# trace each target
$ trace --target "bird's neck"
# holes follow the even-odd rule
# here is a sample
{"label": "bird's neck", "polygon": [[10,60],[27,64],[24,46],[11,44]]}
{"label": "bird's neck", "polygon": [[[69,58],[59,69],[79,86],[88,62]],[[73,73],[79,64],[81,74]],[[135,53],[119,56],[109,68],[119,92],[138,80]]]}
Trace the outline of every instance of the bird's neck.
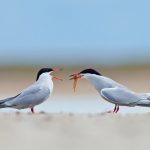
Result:
{"label": "bird's neck", "polygon": [[97,91],[98,89],[99,93],[103,88],[107,88],[109,85],[103,76],[95,75],[90,75],[85,78],[96,88]]}
{"label": "bird's neck", "polygon": [[44,75],[40,76],[37,82],[40,84],[49,88],[52,93],[53,89],[53,85],[52,76],[48,75]]}

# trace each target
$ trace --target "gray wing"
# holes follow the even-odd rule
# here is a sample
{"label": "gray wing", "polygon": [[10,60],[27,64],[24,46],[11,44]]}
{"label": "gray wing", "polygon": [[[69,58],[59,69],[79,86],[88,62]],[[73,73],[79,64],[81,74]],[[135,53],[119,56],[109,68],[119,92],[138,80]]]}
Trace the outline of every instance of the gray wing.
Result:
{"label": "gray wing", "polygon": [[141,98],[133,92],[127,89],[116,87],[114,88],[107,88],[102,90],[101,93],[102,97],[103,97],[108,101],[115,104],[122,105],[127,105],[132,106],[136,105],[137,102],[141,100]]}
{"label": "gray wing", "polygon": [[34,107],[34,106],[39,104],[46,100],[50,94],[50,90],[46,87],[38,85],[34,85],[30,87],[23,91],[23,92],[13,99],[9,100],[4,103],[7,107],[12,107],[20,109],[23,108]]}
{"label": "gray wing", "polygon": [[150,100],[150,93],[138,93],[139,96],[145,99]]}
{"label": "gray wing", "polygon": [[12,97],[7,98],[0,100],[0,104],[2,104],[6,102],[7,101],[13,100],[14,98],[18,97],[21,93],[17,95]]}
{"label": "gray wing", "polygon": [[136,104],[139,106],[150,107],[150,93],[138,93],[139,96],[143,98],[143,99]]}

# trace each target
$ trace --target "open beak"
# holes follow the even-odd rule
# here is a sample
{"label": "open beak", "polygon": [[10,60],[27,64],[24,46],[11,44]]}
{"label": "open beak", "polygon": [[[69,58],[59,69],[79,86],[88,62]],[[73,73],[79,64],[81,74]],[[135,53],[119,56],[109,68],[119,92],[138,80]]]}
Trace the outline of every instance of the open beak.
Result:
{"label": "open beak", "polygon": [[[59,68],[57,68],[53,69],[54,70],[50,73],[61,71],[63,70]],[[58,80],[62,81],[62,79],[52,75],[52,78]]]}
{"label": "open beak", "polygon": [[73,80],[73,86],[74,92],[75,92],[77,84],[78,79],[79,79],[83,76],[80,74],[74,74],[69,76],[71,77],[70,80]]}

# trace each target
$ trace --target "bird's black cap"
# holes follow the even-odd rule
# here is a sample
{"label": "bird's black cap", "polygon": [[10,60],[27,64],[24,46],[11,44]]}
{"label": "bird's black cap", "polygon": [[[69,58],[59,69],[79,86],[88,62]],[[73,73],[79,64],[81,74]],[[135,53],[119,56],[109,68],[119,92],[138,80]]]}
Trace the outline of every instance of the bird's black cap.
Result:
{"label": "bird's black cap", "polygon": [[93,69],[86,69],[82,71],[81,70],[80,74],[87,74],[85,73],[93,74],[97,75],[102,76],[100,73]]}
{"label": "bird's black cap", "polygon": [[40,69],[37,75],[36,82],[38,80],[40,75],[44,73],[53,71],[53,69],[49,68],[44,68]]}

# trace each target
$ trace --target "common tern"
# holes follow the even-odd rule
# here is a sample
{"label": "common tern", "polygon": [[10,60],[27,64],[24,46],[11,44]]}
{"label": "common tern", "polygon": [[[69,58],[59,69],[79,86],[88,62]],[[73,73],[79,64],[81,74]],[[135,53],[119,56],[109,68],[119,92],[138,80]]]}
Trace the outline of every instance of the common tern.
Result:
{"label": "common tern", "polygon": [[30,86],[24,90],[19,94],[13,97],[8,98],[1,100],[0,101],[0,108],[10,108],[21,109],[30,108],[32,113],[34,113],[34,108],[35,106],[40,104],[44,102],[51,94],[53,90],[53,83],[52,79],[54,79],[61,80],[61,79],[55,76],[51,75],[53,72],[56,72],[60,70],[60,69],[43,68],[41,69],[40,69],[37,75],[36,82],[34,83]]}
{"label": "common tern", "polygon": [[72,78],[69,80],[73,80],[73,85],[74,91],[75,91],[78,79],[84,78],[88,80],[96,89],[101,96],[102,98],[111,103],[115,104],[115,108],[114,108],[113,112],[116,113],[119,111],[119,106],[128,106],[132,107],[137,106],[141,106],[150,107],[150,94],[148,93],[142,93],[140,94],[132,91],[126,87],[113,80],[109,78],[104,76],[97,71],[93,69],[86,69],[78,73],[69,76]]}

